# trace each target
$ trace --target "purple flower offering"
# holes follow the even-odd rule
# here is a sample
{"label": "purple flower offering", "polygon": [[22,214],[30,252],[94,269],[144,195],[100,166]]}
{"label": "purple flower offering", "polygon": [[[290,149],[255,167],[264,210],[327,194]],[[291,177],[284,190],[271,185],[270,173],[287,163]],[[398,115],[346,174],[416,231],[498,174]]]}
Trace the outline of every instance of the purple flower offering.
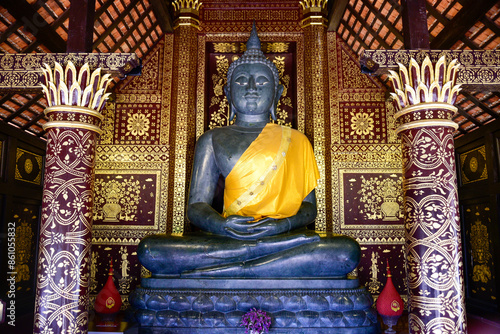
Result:
{"label": "purple flower offering", "polygon": [[257,310],[254,308],[242,316],[241,326],[246,328],[246,333],[255,333],[259,334],[264,333],[268,333],[271,323],[271,319],[265,311]]}

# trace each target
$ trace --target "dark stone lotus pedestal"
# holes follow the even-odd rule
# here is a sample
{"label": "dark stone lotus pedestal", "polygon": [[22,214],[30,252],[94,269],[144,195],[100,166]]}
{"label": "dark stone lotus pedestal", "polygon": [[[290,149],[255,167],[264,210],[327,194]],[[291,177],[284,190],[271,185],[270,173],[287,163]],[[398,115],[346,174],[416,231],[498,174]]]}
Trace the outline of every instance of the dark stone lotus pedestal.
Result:
{"label": "dark stone lotus pedestal", "polygon": [[379,326],[376,311],[372,308],[373,300],[371,296],[364,288],[360,287],[357,279],[160,279],[142,279],[141,286],[128,297],[135,312],[135,316],[141,328],[139,332],[144,334],[189,333],[242,333],[246,331],[240,325],[242,315],[253,308],[264,310],[272,317],[271,333],[297,333],[310,334],[329,333],[358,334],[378,333]]}

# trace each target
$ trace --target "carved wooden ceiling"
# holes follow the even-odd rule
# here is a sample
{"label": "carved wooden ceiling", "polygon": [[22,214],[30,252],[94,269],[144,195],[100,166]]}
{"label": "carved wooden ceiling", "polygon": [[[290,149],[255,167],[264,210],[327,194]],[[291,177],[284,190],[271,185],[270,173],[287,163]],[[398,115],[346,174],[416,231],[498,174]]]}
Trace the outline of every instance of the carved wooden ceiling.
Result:
{"label": "carved wooden ceiling", "polygon": [[[172,31],[171,0],[96,0],[93,42],[92,48],[94,52],[134,52],[140,57],[165,34]],[[1,0],[0,5],[0,53],[65,52],[68,35],[70,0]],[[427,0],[426,9],[431,48],[442,49],[495,50],[500,49],[500,2],[496,0]],[[402,9],[400,0],[329,0],[328,30],[335,31],[359,56],[364,49],[403,49],[403,36]],[[0,120],[43,138],[42,124],[46,122],[43,113],[47,103],[41,94],[0,93]],[[500,91],[471,91],[462,93],[457,101],[458,112],[453,119],[460,125],[455,136],[460,136],[498,118],[500,113]]]}

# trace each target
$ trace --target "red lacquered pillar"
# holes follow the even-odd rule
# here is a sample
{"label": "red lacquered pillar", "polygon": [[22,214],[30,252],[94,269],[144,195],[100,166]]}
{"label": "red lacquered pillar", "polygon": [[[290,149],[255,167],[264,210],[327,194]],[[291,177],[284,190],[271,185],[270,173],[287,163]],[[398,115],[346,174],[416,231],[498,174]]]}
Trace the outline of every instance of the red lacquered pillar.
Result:
{"label": "red lacquered pillar", "polygon": [[434,65],[427,57],[420,66],[413,58],[407,70],[402,64],[399,73],[391,72],[391,78],[395,90],[393,102],[399,111],[395,115],[400,125],[397,130],[402,139],[403,159],[403,176],[405,211],[406,264],[409,295],[409,333],[466,333],[466,317],[464,301],[463,270],[459,216],[453,133],[458,125],[450,119],[457,110],[453,105],[460,89],[455,83],[458,66],[454,60],[447,65],[444,56]]}
{"label": "red lacquered pillar", "polygon": [[43,69],[46,83],[43,89],[50,107],[45,110],[48,120],[44,127],[47,132],[47,144],[41,222],[35,308],[34,333],[87,333],[89,296],[88,291],[91,242],[95,149],[98,136],[101,132],[100,125],[103,117],[100,112],[108,95],[105,91],[110,80],[108,75],[101,76],[99,69],[90,74],[88,65],[83,66],[78,72],[71,62],[64,70],[57,62],[54,70],[47,67]]}

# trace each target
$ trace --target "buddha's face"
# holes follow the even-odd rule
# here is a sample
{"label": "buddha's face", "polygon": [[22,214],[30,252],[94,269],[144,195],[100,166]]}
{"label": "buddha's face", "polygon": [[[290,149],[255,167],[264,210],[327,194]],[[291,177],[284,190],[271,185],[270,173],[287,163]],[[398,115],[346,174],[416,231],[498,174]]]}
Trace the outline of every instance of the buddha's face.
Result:
{"label": "buddha's face", "polygon": [[274,77],[272,71],[265,64],[243,64],[236,67],[231,77],[229,102],[232,103],[236,110],[235,111],[240,113],[254,115],[269,113],[276,97]]}

